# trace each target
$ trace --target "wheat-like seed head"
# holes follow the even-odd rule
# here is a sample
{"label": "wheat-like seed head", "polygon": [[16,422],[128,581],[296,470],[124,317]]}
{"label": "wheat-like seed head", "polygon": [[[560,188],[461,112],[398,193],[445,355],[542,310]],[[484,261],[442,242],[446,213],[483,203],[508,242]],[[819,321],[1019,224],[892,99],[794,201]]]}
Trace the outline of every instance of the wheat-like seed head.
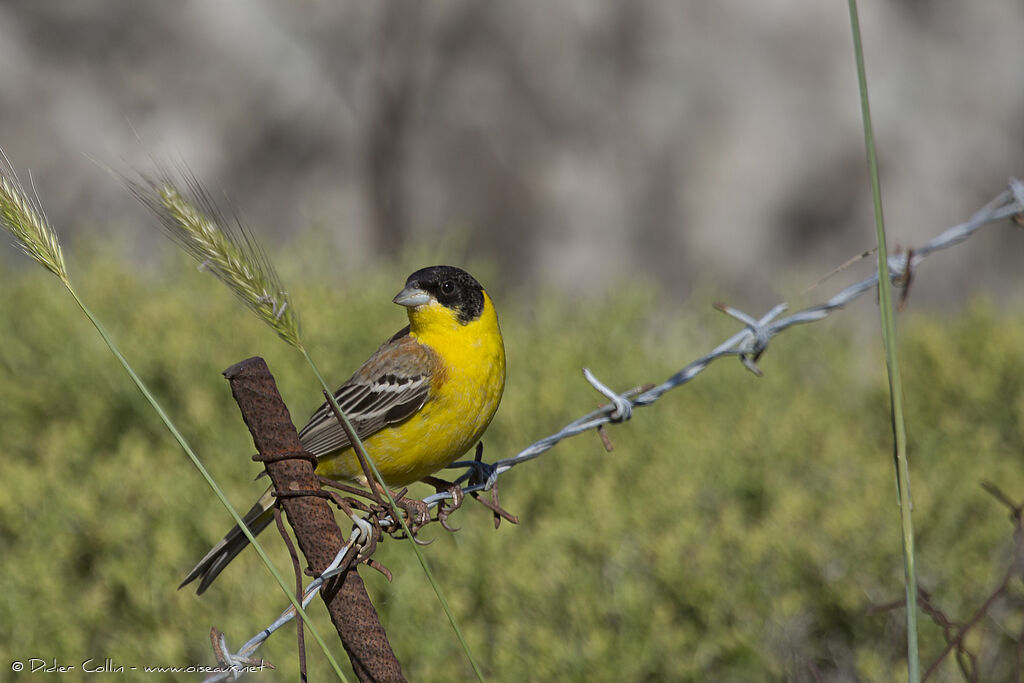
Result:
{"label": "wheat-like seed head", "polygon": [[16,240],[16,244],[22,251],[61,279],[66,285],[69,281],[62,252],[57,236],[47,221],[38,200],[31,198],[19,181],[13,167],[5,154],[0,149],[0,223]]}
{"label": "wheat-like seed head", "polygon": [[209,193],[192,173],[182,170],[186,191],[180,191],[168,173],[162,172],[154,177],[143,177],[142,182],[126,181],[129,190],[159,218],[164,231],[200,263],[200,268],[209,271],[228,286],[256,315],[272,327],[283,340],[302,350],[298,319],[279,277],[268,257],[251,232],[234,216],[229,220],[216,206]]}

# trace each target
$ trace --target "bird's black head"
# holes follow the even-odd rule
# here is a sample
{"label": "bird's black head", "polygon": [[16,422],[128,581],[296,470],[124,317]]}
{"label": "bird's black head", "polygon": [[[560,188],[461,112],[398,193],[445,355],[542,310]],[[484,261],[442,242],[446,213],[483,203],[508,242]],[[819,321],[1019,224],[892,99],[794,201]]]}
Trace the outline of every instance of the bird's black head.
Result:
{"label": "bird's black head", "polygon": [[457,267],[440,265],[421,269],[411,274],[407,279],[404,289],[395,298],[395,303],[408,306],[416,306],[427,301],[420,301],[419,293],[427,294],[444,306],[454,311],[459,322],[464,325],[479,318],[484,308],[484,298],[482,286],[467,272]]}

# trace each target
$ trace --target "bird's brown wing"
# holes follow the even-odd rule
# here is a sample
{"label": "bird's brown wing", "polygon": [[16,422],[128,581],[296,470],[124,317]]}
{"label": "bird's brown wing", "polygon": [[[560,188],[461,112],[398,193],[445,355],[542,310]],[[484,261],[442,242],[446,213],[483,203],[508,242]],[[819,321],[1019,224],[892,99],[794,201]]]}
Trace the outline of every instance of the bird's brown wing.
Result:
{"label": "bird's brown wing", "polygon": [[[432,382],[440,369],[440,361],[436,354],[409,335],[407,327],[381,346],[334,394],[339,405],[348,418],[360,439],[364,439],[388,425],[404,420],[420,409],[429,396]],[[350,446],[350,440],[337,420],[329,404],[325,402],[313,414],[299,433],[299,437],[306,451],[318,457]]]}

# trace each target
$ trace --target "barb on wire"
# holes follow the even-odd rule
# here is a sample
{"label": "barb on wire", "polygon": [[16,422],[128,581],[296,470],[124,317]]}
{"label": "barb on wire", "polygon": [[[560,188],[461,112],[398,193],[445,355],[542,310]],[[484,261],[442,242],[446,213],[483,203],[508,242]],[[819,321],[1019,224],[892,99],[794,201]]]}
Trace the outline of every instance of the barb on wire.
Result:
{"label": "barb on wire", "polygon": [[229,677],[234,680],[247,672],[276,668],[272,663],[261,658],[246,657],[231,653],[227,645],[226,638],[224,634],[212,626],[210,635],[213,648],[218,664],[217,671],[205,680],[224,680]]}
{"label": "barb on wire", "polygon": [[760,319],[756,320],[745,313],[725,304],[719,303],[713,307],[746,325],[746,330],[750,333],[749,337],[739,343],[738,347],[740,362],[756,376],[760,377],[764,374],[756,364],[767,347],[775,332],[766,326],[789,307],[787,303],[779,303]]}
{"label": "barb on wire", "polygon": [[583,373],[586,380],[597,390],[609,399],[614,407],[614,409],[608,416],[610,422],[615,423],[627,421],[632,417],[632,405],[628,399],[616,393],[599,380],[596,377],[588,368],[584,368]]}
{"label": "barb on wire", "polygon": [[[847,287],[824,302],[779,318],[788,308],[786,303],[780,303],[758,318],[725,304],[715,304],[717,309],[744,324],[744,328],[727,339],[710,352],[698,358],[659,384],[639,386],[621,393],[615,393],[588,369],[583,370],[585,379],[610,402],[568,424],[558,432],[537,441],[513,456],[489,464],[481,461],[482,445],[478,445],[475,460],[451,463],[448,468],[467,470],[454,481],[467,483],[460,489],[492,510],[496,523],[503,517],[516,524],[519,519],[499,507],[497,497],[497,481],[500,475],[516,466],[536,458],[563,440],[590,430],[630,419],[634,408],[650,406],[667,392],[689,382],[717,359],[729,356],[738,357],[742,364],[757,376],[763,375],[757,363],[773,338],[788,328],[821,320],[877,286],[878,272]],[[933,253],[962,243],[984,225],[1009,218],[1019,221],[1024,214],[1024,182],[1011,177],[1007,188],[966,221],[948,229],[923,245],[894,254],[888,258],[888,277],[905,294],[917,267]],[[243,646],[231,661],[249,662],[253,653],[266,638],[294,616],[294,608],[289,607],[274,623]],[[303,606],[320,590],[324,581],[339,572],[344,557],[361,536],[356,528],[330,568],[308,586],[303,601]],[[397,529],[397,523],[384,508],[370,511],[374,525],[389,533]],[[448,491],[440,491],[422,500],[429,510],[454,496]],[[492,491],[493,502],[479,497],[482,491]],[[974,624],[972,619],[959,636]],[[352,557],[364,555],[361,550]]]}

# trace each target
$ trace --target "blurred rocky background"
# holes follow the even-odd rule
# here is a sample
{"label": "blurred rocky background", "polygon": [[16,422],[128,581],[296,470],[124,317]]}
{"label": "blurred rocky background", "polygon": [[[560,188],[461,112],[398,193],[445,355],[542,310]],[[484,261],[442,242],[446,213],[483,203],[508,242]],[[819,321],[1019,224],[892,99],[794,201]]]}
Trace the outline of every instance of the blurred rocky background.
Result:
{"label": "blurred rocky background", "polygon": [[[495,262],[504,281],[563,285],[569,293],[594,292],[637,275],[685,296],[695,284],[708,283],[767,304],[790,294],[784,273],[799,272],[805,285],[873,243],[874,231],[846,3],[793,0],[766,3],[641,0],[543,2],[255,0],[36,2],[4,0],[0,4],[0,144],[23,175],[29,168],[52,221],[71,250],[82,235],[113,230],[143,262],[158,242],[151,220],[106,170],[152,169],[152,160],[182,160],[230,201],[272,248],[317,229],[340,265],[395,255],[412,244],[452,244],[452,262],[472,254]],[[862,4],[862,21],[891,246],[915,244],[966,218],[1024,170],[1024,6],[1018,1],[889,0]],[[1022,233],[1003,228],[988,230],[921,274],[916,298],[942,306],[977,291],[1018,293]],[[14,250],[4,250],[0,264],[15,268]]]}

